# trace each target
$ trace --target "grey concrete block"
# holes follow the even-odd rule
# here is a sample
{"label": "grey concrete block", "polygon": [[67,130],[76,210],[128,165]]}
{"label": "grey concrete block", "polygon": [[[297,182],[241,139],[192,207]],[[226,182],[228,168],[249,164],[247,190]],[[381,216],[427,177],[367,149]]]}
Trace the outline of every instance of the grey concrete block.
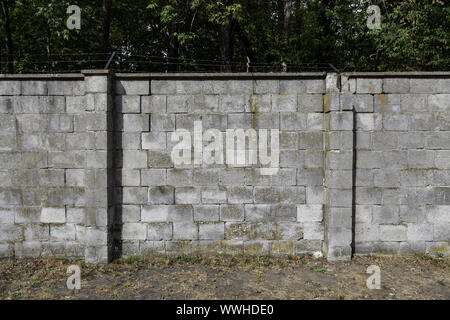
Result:
{"label": "grey concrete block", "polygon": [[230,222],[237,221],[244,221],[244,205],[222,204],[224,205],[220,205],[220,221]]}
{"label": "grey concrete block", "polygon": [[147,225],[142,223],[124,223],[122,227],[122,239],[127,240],[146,240],[147,238]]}
{"label": "grey concrete block", "polygon": [[225,187],[213,187],[211,188],[203,188],[201,192],[201,197],[202,203],[212,203],[219,204],[226,203],[227,201],[227,191]]}
{"label": "grey concrete block", "polygon": [[175,203],[178,204],[196,204],[200,203],[200,190],[199,188],[189,187],[178,187],[176,188],[175,189]]}
{"label": "grey concrete block", "polygon": [[273,95],[272,96],[272,112],[292,112],[297,111],[297,95],[293,95],[283,94],[281,95],[275,94]]}
{"label": "grey concrete block", "polygon": [[310,112],[323,112],[323,95],[321,94],[314,94],[310,95],[306,94],[300,94],[302,95],[298,95],[298,111],[307,113]]}
{"label": "grey concrete block", "polygon": [[167,96],[163,95],[152,95],[150,96],[142,96],[141,99],[141,111],[144,113],[162,113],[160,114],[166,113],[167,109]]}
{"label": "grey concrete block", "polygon": [[225,227],[223,222],[218,222],[220,223],[200,223],[199,226],[199,239],[202,240],[223,240],[224,238]]}
{"label": "grey concrete block", "polygon": [[402,225],[380,225],[380,238],[384,241],[406,241],[407,239],[407,227]]}
{"label": "grey concrete block", "polygon": [[382,87],[383,81],[382,79],[370,78],[358,78],[357,81],[357,92],[360,93],[369,93],[374,94],[383,92],[382,91]]}
{"label": "grey concrete block", "polygon": [[150,81],[148,80],[117,80],[115,84],[115,90],[116,94],[127,95],[149,95],[150,93]]}
{"label": "grey concrete block", "polygon": [[329,129],[333,131],[338,131],[353,130],[353,114],[350,112],[333,112],[328,115],[329,117]]}
{"label": "grey concrete block", "polygon": [[248,221],[266,221],[270,218],[271,214],[271,206],[267,204],[257,204],[259,205],[246,204],[245,207],[245,220]]}
{"label": "grey concrete block", "polygon": [[[174,204],[175,199],[174,196],[174,188],[169,186],[158,186],[154,187],[150,187],[148,193],[148,202],[152,204]],[[178,201],[181,199],[177,199]]]}
{"label": "grey concrete block", "polygon": [[174,222],[173,225],[173,239],[180,240],[197,240],[199,231],[198,225],[192,222]]}
{"label": "grey concrete block", "polygon": [[383,79],[383,92],[386,93],[409,93],[410,87],[410,79],[406,78],[387,78]]}
{"label": "grey concrete block", "polygon": [[21,93],[21,82],[19,81],[15,81],[3,80],[1,81],[0,82],[0,95],[4,95],[2,96],[9,95],[20,95]]}
{"label": "grey concrete block", "polygon": [[41,223],[65,223],[66,221],[66,212],[65,208],[42,208],[40,219]]}

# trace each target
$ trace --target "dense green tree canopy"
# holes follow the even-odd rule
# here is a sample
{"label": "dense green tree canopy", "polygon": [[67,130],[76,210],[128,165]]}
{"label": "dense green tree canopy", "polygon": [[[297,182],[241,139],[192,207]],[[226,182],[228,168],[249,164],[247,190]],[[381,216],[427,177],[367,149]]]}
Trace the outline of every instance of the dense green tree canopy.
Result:
{"label": "dense green tree canopy", "polygon": [[[0,0],[0,73],[51,72],[72,72],[87,68],[104,68],[112,53],[116,52],[109,68],[125,71],[150,71],[161,72],[210,71],[306,71],[329,70],[331,64],[344,71],[374,71],[449,70],[450,26],[450,6],[443,0],[198,0]],[[66,25],[69,15],[66,8],[75,4],[81,8],[81,29],[69,30]],[[381,10],[381,29],[369,29],[366,22],[371,13],[366,10],[371,5],[378,5]]]}

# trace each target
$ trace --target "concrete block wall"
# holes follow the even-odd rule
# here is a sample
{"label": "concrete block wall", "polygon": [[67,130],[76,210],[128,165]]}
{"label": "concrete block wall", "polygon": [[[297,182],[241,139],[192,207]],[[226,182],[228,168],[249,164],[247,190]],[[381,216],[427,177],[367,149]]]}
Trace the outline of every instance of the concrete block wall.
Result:
{"label": "concrete block wall", "polygon": [[[33,257],[84,257],[85,215],[86,162],[90,152],[95,149],[100,137],[93,131],[87,131],[85,126],[86,110],[85,84],[83,76],[68,76],[58,77],[41,77],[36,79],[22,78],[12,78],[0,79],[0,256]],[[92,119],[87,119],[89,123],[93,123]]]}
{"label": "concrete block wall", "polygon": [[[121,181],[116,194],[120,194],[122,215],[122,254],[145,254],[149,252],[172,253],[231,253],[291,255],[323,250],[323,100],[325,85],[324,73],[305,77],[263,77],[259,79],[229,77],[181,78],[164,76],[160,78],[139,79],[118,75],[115,84],[118,137],[117,152],[122,161],[117,163],[116,175]],[[194,121],[201,121],[204,129],[216,128],[225,136],[226,129],[280,129],[280,170],[273,176],[260,175],[258,166],[237,167],[225,164],[205,165],[177,165],[172,162],[171,151],[176,143],[171,141],[171,133],[178,128],[193,131]]]}
{"label": "concrete block wall", "polygon": [[367,74],[348,78],[349,99],[356,111],[356,132],[355,207],[355,253],[385,252],[389,253],[436,252],[447,253],[450,236],[450,82],[448,75],[432,74],[416,74],[411,77],[403,77],[396,74],[389,74],[382,76]]}
{"label": "concrete block wall", "polygon": [[[329,260],[348,259],[353,254],[375,253],[448,252],[450,204],[449,182],[450,172],[450,73],[340,74],[118,74],[93,70],[81,74],[0,76],[0,256],[33,257],[80,257],[91,263],[105,263],[116,257],[132,254],[171,253],[294,255],[322,251]],[[230,165],[177,165],[172,162],[171,152],[176,142],[171,141],[171,132],[181,128],[192,132],[195,121],[201,121],[204,131],[210,128],[218,129],[224,137],[226,129],[279,129],[279,171],[274,176],[260,175],[260,164],[241,167]]]}

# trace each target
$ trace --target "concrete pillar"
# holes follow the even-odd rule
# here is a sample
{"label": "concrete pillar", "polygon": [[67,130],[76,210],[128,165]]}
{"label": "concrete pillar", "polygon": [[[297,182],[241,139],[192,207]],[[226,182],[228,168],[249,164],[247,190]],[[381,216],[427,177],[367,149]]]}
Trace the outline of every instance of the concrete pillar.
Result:
{"label": "concrete pillar", "polygon": [[325,253],[328,260],[345,260],[350,259],[352,254],[353,220],[353,174],[354,162],[353,155],[354,133],[354,115],[352,109],[352,103],[347,103],[348,99],[344,99],[345,92],[341,92],[342,88],[340,76],[336,74],[328,74],[326,80],[326,94],[324,98],[325,136],[324,151],[325,155],[324,174],[324,181],[325,197],[324,201],[325,245]]}
{"label": "concrete pillar", "polygon": [[112,122],[111,115],[113,106],[111,73],[107,70],[90,70],[81,72],[85,75],[85,95],[86,99],[85,120],[85,130],[95,137],[95,150],[86,150],[86,166],[85,183],[86,209],[85,224],[86,228],[85,241],[85,259],[86,263],[108,263],[112,258],[112,238],[113,210],[110,210],[111,204],[111,176],[109,173],[111,160]]}

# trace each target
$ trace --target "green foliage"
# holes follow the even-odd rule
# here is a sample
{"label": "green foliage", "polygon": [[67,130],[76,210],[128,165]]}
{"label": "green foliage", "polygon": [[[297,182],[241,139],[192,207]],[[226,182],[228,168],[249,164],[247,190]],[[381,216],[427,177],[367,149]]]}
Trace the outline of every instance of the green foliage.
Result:
{"label": "green foliage", "polygon": [[[253,67],[252,71],[281,71],[284,63],[289,71],[327,70],[329,62],[346,71],[449,70],[449,54],[450,6],[442,0],[361,0],[184,0],[112,0],[109,48],[119,53],[111,67],[121,70],[132,71],[155,71],[164,72],[170,69],[171,63],[176,65],[176,71],[217,71],[221,62],[221,46],[228,45],[232,48],[231,64],[233,71],[246,71],[248,58]],[[68,16],[66,9],[72,2],[67,0],[8,0],[13,46],[15,72],[42,72],[75,71],[85,68],[103,68],[110,54],[101,44],[103,12],[100,1],[79,0],[76,4],[81,8],[81,30],[67,30],[66,23]],[[373,4],[381,6],[382,26],[380,30],[369,30],[366,25],[367,17],[367,7]],[[0,14],[0,72],[6,72],[6,39],[5,18]],[[220,28],[228,23],[231,27],[230,43],[224,45]]]}

